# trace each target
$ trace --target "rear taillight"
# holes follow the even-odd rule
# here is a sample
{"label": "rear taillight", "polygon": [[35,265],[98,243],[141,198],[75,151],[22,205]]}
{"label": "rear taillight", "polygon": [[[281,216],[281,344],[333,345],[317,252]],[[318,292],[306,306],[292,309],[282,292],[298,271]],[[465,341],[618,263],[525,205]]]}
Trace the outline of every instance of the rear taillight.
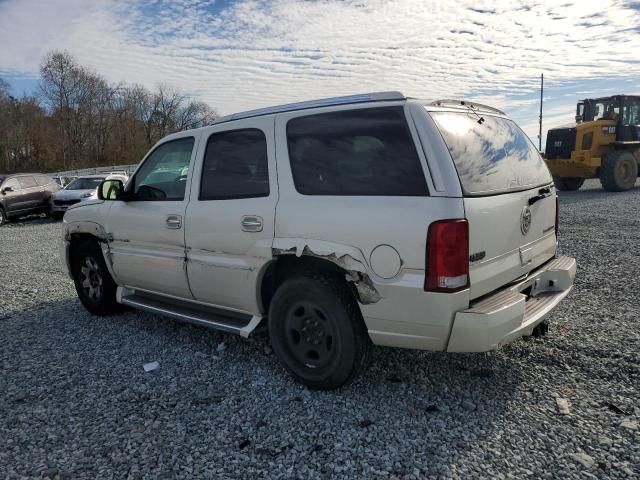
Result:
{"label": "rear taillight", "polygon": [[453,292],[467,288],[469,284],[469,235],[468,222],[462,218],[454,220],[445,220],[433,222],[428,228],[424,291]]}
{"label": "rear taillight", "polygon": [[559,202],[557,194],[556,197],[556,201],[555,220],[555,229],[556,239],[558,238],[559,228]]}

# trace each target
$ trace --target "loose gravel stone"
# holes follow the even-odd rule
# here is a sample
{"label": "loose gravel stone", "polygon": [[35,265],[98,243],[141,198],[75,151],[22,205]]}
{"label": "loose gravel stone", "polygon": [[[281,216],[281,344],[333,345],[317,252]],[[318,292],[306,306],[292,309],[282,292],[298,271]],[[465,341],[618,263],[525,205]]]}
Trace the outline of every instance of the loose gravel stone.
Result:
{"label": "loose gravel stone", "polygon": [[[70,279],[62,273],[58,250],[62,224],[34,217],[0,226],[0,479],[52,476],[71,479],[170,478],[184,479],[325,478],[583,478],[616,479],[640,477],[640,439],[637,428],[640,411],[640,346],[638,276],[640,269],[640,187],[618,194],[603,192],[597,181],[587,181],[579,192],[560,192],[560,251],[578,258],[578,274],[574,289],[549,318],[550,330],[546,337],[524,339],[495,352],[480,354],[452,354],[376,348],[369,369],[354,384],[334,392],[313,392],[295,383],[272,355],[265,332],[246,339],[134,311],[111,317],[94,317],[81,308]],[[557,415],[556,398],[568,399],[572,415]],[[147,375],[140,366],[155,359],[162,367]],[[576,461],[573,454],[587,455],[594,463]],[[463,402],[477,407],[465,410]]]}
{"label": "loose gravel stone", "polygon": [[571,458],[582,465],[582,466],[588,470],[592,468],[595,464],[595,460],[590,456],[584,453],[575,453],[570,455]]}

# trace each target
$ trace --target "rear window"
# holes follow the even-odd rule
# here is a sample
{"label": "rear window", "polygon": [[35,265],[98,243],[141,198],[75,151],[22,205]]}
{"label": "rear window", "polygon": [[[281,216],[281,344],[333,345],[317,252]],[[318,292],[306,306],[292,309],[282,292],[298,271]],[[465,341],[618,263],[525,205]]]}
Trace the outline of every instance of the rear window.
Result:
{"label": "rear window", "polygon": [[489,195],[528,189],[552,182],[551,176],[542,158],[536,148],[520,128],[511,120],[487,115],[481,116],[474,113],[430,112],[438,127],[453,159],[465,194],[472,196]]}
{"label": "rear window", "polygon": [[424,196],[429,194],[420,162],[401,107],[379,107],[318,114],[291,119],[287,125],[288,149],[295,186],[298,192],[307,195],[382,196]]}

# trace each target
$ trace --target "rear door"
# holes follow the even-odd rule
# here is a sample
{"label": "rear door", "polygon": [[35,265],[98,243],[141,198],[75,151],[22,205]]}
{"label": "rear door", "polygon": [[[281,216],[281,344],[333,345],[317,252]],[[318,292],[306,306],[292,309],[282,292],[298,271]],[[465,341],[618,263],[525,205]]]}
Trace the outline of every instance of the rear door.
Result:
{"label": "rear door", "polygon": [[33,175],[24,175],[17,178],[18,179],[22,188],[21,192],[22,210],[30,210],[38,208],[41,206],[42,189],[38,185]]}
{"label": "rear door", "polygon": [[247,313],[258,314],[260,309],[256,285],[263,266],[272,259],[275,208],[278,197],[275,162],[275,150],[273,128],[273,117],[256,117],[234,124],[225,123],[211,128],[203,135],[200,159],[197,163],[190,201],[186,215],[187,269],[190,286],[195,300]]}
{"label": "rear door", "polygon": [[469,223],[469,242],[471,298],[476,298],[492,291],[526,274],[554,256],[556,249],[555,221],[556,197],[551,176],[540,155],[528,138],[514,122],[504,117],[460,111],[450,112],[430,112],[448,148],[458,173],[464,196],[465,215]]}

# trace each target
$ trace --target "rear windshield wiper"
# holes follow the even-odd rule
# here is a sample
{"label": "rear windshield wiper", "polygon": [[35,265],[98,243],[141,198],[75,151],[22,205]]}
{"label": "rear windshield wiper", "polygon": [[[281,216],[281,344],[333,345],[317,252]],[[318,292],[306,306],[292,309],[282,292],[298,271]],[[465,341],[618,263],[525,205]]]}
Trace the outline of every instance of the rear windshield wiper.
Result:
{"label": "rear windshield wiper", "polygon": [[538,195],[537,195],[533,197],[529,198],[528,202],[529,206],[530,206],[541,200],[550,196],[551,195],[551,191],[549,187],[545,187],[538,190]]}

